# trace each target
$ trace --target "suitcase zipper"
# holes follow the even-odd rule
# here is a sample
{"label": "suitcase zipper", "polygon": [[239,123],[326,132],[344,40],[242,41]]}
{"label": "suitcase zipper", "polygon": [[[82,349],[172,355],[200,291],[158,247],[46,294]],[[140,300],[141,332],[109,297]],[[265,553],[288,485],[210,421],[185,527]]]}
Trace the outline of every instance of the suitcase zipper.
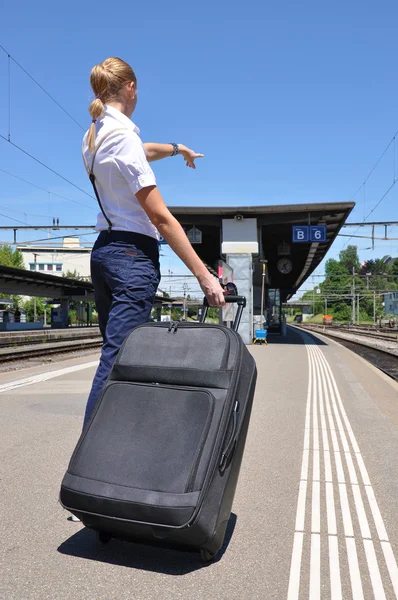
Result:
{"label": "suitcase zipper", "polygon": [[[225,327],[219,326],[218,325],[201,323],[201,324],[181,322],[180,320],[175,322],[171,322],[168,329],[168,333],[172,332],[176,334],[180,326],[184,329],[203,329],[203,327],[218,329],[222,331],[226,339],[226,343],[223,354],[221,368],[227,368],[229,354],[230,352],[230,339],[228,335],[225,330]],[[158,326],[155,322],[150,326]]]}
{"label": "suitcase zipper", "polygon": [[202,434],[202,437],[200,442],[200,446],[197,452],[195,460],[192,466],[190,475],[186,484],[185,493],[193,492],[193,486],[197,473],[202,454],[207,441],[212,419],[214,412],[214,400],[212,394],[208,392],[212,399],[210,414],[207,421],[206,426]]}

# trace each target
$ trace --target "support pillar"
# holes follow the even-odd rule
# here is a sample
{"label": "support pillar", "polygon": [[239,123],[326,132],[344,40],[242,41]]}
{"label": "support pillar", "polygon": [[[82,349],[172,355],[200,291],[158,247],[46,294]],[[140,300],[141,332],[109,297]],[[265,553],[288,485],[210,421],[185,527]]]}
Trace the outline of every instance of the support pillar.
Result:
{"label": "support pillar", "polygon": [[65,298],[61,300],[61,305],[62,313],[61,311],[62,318],[62,322],[61,327],[63,328],[67,328],[69,323],[68,324],[69,314],[69,299]]}
{"label": "support pillar", "polygon": [[245,344],[251,344],[253,339],[253,290],[252,253],[240,253],[238,254],[227,254],[226,261],[233,270],[234,274],[234,282],[237,287],[239,295],[245,296],[247,303],[246,307],[243,311],[239,332]]}

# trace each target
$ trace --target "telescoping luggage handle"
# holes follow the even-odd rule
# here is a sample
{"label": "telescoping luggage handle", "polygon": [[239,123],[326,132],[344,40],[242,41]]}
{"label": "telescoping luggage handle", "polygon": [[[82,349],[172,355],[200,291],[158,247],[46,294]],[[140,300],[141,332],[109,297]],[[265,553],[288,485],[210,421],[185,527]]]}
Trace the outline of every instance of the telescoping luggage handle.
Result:
{"label": "telescoping luggage handle", "polygon": [[[239,306],[232,327],[234,331],[238,331],[243,310],[246,306],[246,299],[244,296],[234,295],[226,295],[224,300],[228,303],[235,303]],[[201,324],[206,320],[209,304],[206,298],[204,298],[202,312],[200,319]]]}

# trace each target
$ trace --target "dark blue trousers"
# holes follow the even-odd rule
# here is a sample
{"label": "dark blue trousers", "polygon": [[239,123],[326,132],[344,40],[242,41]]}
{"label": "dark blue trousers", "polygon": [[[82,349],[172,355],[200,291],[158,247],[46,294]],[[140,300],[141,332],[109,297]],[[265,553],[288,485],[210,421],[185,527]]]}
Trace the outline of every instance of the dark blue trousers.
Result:
{"label": "dark blue trousers", "polygon": [[87,422],[109,374],[123,341],[133,328],[148,321],[150,317],[156,292],[160,279],[158,241],[147,236],[130,232],[114,231],[108,232],[102,231],[96,241],[91,256],[91,275],[95,290],[95,298],[100,330],[103,338],[103,343],[99,365],[95,375],[85,411],[84,426]]}

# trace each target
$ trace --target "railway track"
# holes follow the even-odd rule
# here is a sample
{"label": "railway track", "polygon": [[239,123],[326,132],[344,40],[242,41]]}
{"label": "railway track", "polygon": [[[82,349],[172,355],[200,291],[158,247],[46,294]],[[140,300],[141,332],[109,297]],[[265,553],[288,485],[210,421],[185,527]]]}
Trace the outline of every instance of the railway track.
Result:
{"label": "railway track", "polygon": [[[389,349],[375,348],[356,337],[355,339],[347,339],[335,334],[337,329],[336,327],[330,328],[322,325],[311,324],[307,325],[300,325],[301,328],[310,332],[313,331],[334,339],[366,360],[375,366],[393,379],[398,382],[398,355],[393,353]],[[391,342],[395,346],[391,346],[393,350],[398,349],[398,345],[396,341],[397,334],[392,332],[392,336],[377,335],[370,333],[363,329],[354,331],[354,328],[339,328],[339,330],[345,334],[359,335],[365,338],[369,338],[369,341],[377,339]]]}
{"label": "railway track", "polygon": [[321,331],[326,330],[353,334],[364,335],[371,338],[389,341],[398,342],[398,329],[385,330],[370,326],[362,326],[354,325],[356,326],[338,325],[327,325],[310,323],[312,324],[303,324],[304,327]]}
{"label": "railway track", "polygon": [[102,344],[102,337],[98,335],[94,337],[88,337],[77,339],[52,342],[46,342],[21,345],[4,347],[0,348],[0,363],[25,360],[40,357],[75,352],[89,349],[100,348]]}

